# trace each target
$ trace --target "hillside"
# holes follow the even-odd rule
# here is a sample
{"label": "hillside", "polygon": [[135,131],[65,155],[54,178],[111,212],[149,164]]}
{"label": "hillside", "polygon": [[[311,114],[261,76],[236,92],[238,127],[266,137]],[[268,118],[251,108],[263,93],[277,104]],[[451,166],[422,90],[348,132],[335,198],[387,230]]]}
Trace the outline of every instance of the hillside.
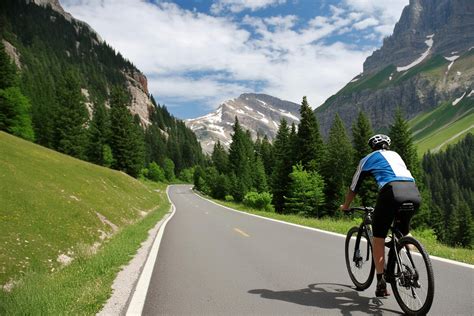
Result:
{"label": "hillside", "polygon": [[6,290],[12,287],[26,272],[57,271],[61,266],[85,252],[94,252],[113,235],[125,227],[137,222],[156,208],[169,205],[162,191],[156,192],[139,181],[121,172],[94,165],[56,152],[5,133],[0,131],[0,285]]}
{"label": "hillside", "polygon": [[456,103],[455,101],[442,104],[432,111],[421,114],[413,119],[409,123],[419,155],[420,156],[429,151],[435,153],[446,148],[450,144],[456,143],[469,133],[474,131],[474,92],[466,95]]}
{"label": "hillside", "polygon": [[[337,112],[349,130],[359,111],[363,111],[369,117],[375,131],[385,131],[393,121],[395,109],[400,107],[407,119],[420,120],[422,116],[429,113],[440,114],[443,110],[434,110],[446,104],[451,104],[463,95],[466,101],[474,88],[474,37],[474,4],[470,1],[457,1],[411,0],[409,5],[404,9],[401,17],[394,29],[393,35],[385,39],[382,47],[374,52],[364,63],[364,72],[354,78],[343,88],[315,110],[321,125],[322,132],[326,135]],[[445,137],[437,138],[432,134],[430,139],[440,139],[425,145],[434,148],[461,131],[457,129]],[[439,120],[461,120],[470,111],[456,111],[456,116],[447,119],[448,112]],[[419,127],[414,127],[413,131],[417,133]],[[424,132],[433,131],[434,129],[428,129]]]}

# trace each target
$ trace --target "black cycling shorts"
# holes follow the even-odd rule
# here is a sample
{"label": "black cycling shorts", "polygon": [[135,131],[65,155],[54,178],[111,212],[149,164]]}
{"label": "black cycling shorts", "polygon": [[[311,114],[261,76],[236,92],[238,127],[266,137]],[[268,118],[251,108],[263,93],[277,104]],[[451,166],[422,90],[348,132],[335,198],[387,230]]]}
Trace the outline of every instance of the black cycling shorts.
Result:
{"label": "black cycling shorts", "polygon": [[[377,200],[374,213],[372,226],[374,237],[385,238],[392,223],[395,218],[395,227],[404,235],[408,234],[410,229],[409,225],[412,217],[415,212],[419,207],[421,201],[421,197],[415,182],[395,181],[386,184],[380,191]],[[413,203],[415,209],[399,211],[399,210],[403,203]]]}

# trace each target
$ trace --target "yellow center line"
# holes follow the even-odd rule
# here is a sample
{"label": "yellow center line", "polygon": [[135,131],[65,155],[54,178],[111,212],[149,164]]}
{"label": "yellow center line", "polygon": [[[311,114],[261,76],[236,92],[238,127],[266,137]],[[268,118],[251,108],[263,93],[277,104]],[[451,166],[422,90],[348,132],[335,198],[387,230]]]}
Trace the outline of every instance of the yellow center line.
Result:
{"label": "yellow center line", "polygon": [[243,231],[237,228],[234,228],[234,231],[238,232],[240,234],[245,237],[250,237],[250,235],[249,235]]}

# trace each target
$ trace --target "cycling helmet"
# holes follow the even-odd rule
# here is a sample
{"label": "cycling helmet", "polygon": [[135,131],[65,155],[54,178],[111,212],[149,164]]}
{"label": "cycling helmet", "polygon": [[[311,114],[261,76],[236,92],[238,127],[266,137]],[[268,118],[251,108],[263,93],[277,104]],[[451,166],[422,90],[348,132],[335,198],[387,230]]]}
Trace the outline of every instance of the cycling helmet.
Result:
{"label": "cycling helmet", "polygon": [[391,142],[391,140],[387,135],[381,134],[377,134],[373,136],[368,140],[368,145],[373,149],[377,148],[381,148],[381,145],[384,143],[390,146]]}

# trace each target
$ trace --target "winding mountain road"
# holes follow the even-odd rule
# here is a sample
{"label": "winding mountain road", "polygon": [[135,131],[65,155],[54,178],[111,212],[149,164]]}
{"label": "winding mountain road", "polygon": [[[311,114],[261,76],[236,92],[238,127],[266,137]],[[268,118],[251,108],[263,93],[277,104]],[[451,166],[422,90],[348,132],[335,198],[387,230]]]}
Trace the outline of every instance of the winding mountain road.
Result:
{"label": "winding mountain road", "polygon": [[[301,315],[306,314],[329,315],[402,314],[393,296],[381,299],[374,297],[375,285],[363,292],[356,291],[350,281],[344,262],[344,237],[269,220],[226,209],[202,198],[192,192],[190,185],[170,186],[169,195],[177,211],[166,226],[150,282],[142,315]],[[472,315],[474,311],[474,270],[472,266],[455,264],[433,259],[436,284],[435,298],[430,315]]]}

